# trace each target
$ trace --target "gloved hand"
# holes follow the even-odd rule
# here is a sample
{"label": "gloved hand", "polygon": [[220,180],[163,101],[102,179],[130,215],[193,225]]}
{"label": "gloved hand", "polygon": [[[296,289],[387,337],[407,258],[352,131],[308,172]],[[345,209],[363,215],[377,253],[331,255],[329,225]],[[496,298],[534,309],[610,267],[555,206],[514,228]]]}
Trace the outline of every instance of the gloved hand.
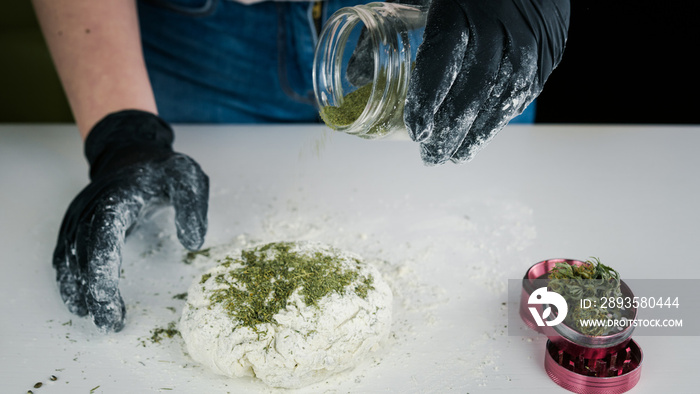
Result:
{"label": "gloved hand", "polygon": [[197,250],[202,244],[206,233],[209,183],[207,176],[193,159],[172,150],[174,135],[168,124],[154,114],[133,110],[126,110],[108,115],[93,127],[85,142],[85,154],[89,162],[91,183],[73,200],[64,216],[53,258],[53,262],[61,295],[70,312],[83,316],[89,314],[97,327],[105,332],[122,330],[124,324],[125,306],[118,287],[121,259],[121,250],[127,234],[148,211],[165,204],[171,204],[175,207],[177,235],[182,245],[191,250]]}
{"label": "gloved hand", "polygon": [[[420,143],[422,160],[427,164],[436,165],[450,160],[457,163],[468,161],[506,125],[508,121],[523,111],[541,91],[545,82],[562,57],[568,31],[570,10],[569,0],[433,0],[429,8],[423,43],[418,50],[415,67],[411,77],[404,113],[404,120],[411,138]],[[397,0],[397,2],[413,3],[417,0]]]}

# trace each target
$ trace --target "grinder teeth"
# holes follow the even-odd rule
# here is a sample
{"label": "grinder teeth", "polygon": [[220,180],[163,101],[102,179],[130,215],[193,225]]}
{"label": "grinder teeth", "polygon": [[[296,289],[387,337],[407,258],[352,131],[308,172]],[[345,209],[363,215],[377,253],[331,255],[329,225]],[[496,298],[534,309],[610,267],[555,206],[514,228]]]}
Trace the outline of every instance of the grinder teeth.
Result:
{"label": "grinder teeth", "polygon": [[556,350],[556,354],[552,354],[552,358],[561,366],[569,370],[578,374],[594,377],[612,377],[621,375],[630,371],[633,363],[631,347],[627,346],[602,358],[584,358],[583,355],[574,356],[561,349]]}

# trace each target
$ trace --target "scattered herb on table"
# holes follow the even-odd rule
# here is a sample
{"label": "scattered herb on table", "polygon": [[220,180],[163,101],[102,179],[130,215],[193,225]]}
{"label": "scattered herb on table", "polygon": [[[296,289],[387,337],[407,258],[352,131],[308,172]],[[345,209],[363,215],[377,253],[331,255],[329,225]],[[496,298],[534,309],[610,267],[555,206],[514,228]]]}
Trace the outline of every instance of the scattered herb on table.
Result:
{"label": "scattered herb on table", "polygon": [[[165,338],[171,338],[181,333],[177,329],[177,324],[175,321],[171,321],[166,328],[161,327],[157,327],[151,330],[151,337],[147,339],[152,343],[159,343]],[[146,340],[141,339],[142,346],[146,347]]]}
{"label": "scattered herb on table", "polygon": [[182,300],[186,300],[187,296],[187,292],[183,292],[185,293],[180,293],[173,296],[172,299]]}
{"label": "scattered herb on table", "polygon": [[199,256],[210,257],[210,254],[211,248],[207,248],[197,251],[188,251],[182,261],[186,264],[192,264],[198,255]]}

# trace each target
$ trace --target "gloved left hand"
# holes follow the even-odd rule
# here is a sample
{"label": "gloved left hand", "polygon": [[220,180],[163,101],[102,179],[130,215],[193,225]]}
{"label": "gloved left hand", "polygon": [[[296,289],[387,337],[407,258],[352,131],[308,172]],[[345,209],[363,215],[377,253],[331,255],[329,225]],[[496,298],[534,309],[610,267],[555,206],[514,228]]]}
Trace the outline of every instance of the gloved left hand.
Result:
{"label": "gloved left hand", "polygon": [[[520,113],[541,91],[545,82],[562,57],[568,31],[570,8],[569,0],[433,0],[429,8],[423,43],[419,46],[415,67],[411,77],[404,113],[404,120],[411,138],[421,144],[421,157],[426,164],[437,165],[450,160],[457,163],[468,161],[506,125],[508,121]],[[423,0],[396,0],[401,3],[415,4]]]}
{"label": "gloved left hand", "polygon": [[108,115],[92,128],[85,142],[85,153],[90,165],[91,183],[73,200],[65,214],[54,253],[53,262],[62,299],[70,311],[80,316],[89,315],[101,331],[118,331],[123,328],[126,309],[118,287],[121,261],[121,251],[126,236],[148,212],[162,205],[171,204],[175,207],[175,220],[178,239],[187,249],[196,250],[202,245],[207,227],[207,214],[209,191],[209,179],[194,160],[187,156],[173,151],[172,146],[174,135],[169,125],[153,113],[134,110],[127,110]]}

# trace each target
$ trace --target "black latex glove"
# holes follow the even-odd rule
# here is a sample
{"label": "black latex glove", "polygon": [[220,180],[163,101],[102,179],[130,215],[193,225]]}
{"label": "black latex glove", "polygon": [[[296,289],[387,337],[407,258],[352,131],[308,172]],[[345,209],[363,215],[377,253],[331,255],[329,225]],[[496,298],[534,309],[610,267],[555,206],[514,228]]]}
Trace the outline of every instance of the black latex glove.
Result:
{"label": "black latex glove", "polygon": [[429,9],[423,42],[418,50],[415,68],[411,76],[404,114],[404,120],[411,138],[420,143],[422,160],[427,164],[441,164],[449,160],[458,163],[468,161],[506,125],[508,121],[523,111],[541,91],[545,82],[562,57],[568,31],[570,8],[569,0],[433,0]]}
{"label": "black latex glove", "polygon": [[118,287],[121,261],[121,250],[127,234],[146,213],[159,206],[171,204],[175,207],[177,235],[181,243],[190,250],[196,250],[202,245],[207,228],[208,178],[192,158],[172,151],[174,135],[168,124],[154,114],[133,110],[127,110],[108,115],[92,128],[85,142],[85,154],[89,162],[91,183],[72,201],[64,217],[54,254],[53,261],[61,296],[70,311],[81,316],[89,314],[97,327],[105,332],[122,330],[124,324],[125,306]]}

